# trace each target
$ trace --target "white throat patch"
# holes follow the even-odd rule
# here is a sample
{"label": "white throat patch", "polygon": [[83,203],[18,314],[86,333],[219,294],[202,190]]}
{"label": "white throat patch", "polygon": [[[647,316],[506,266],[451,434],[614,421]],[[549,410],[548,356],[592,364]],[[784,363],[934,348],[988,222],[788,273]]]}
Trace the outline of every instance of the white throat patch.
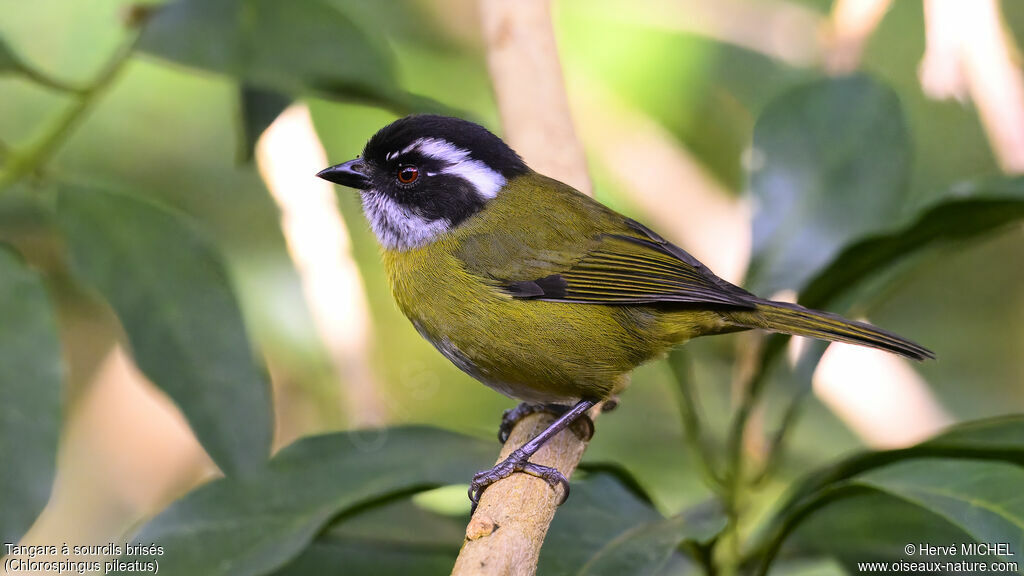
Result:
{"label": "white throat patch", "polygon": [[441,139],[431,138],[422,138],[415,141],[398,154],[405,154],[415,150],[428,157],[436,159],[446,164],[440,173],[459,177],[471,183],[481,197],[488,200],[496,197],[499,191],[506,184],[506,179],[499,173],[493,170],[482,162],[470,158],[469,152]]}
{"label": "white throat patch", "polygon": [[426,245],[442,234],[450,230],[450,223],[444,219],[430,221],[416,214],[408,208],[401,205],[385,194],[370,190],[361,194],[363,208],[372,229],[381,245],[386,249],[402,251]]}

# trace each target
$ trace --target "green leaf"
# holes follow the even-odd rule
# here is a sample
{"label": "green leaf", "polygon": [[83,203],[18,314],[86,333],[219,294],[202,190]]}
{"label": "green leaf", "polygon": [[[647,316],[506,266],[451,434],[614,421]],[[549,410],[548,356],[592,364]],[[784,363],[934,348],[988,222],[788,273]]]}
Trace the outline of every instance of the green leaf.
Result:
{"label": "green leaf", "polygon": [[945,455],[958,453],[970,458],[990,457],[1024,465],[1024,415],[1008,415],[960,423],[910,449],[910,452]]}
{"label": "green leaf", "polygon": [[64,187],[58,193],[57,221],[66,241],[72,271],[77,278],[95,287],[114,309],[124,327],[134,357],[142,372],[178,404],[202,445],[222,470],[229,474],[250,473],[266,464],[273,429],[268,380],[254,357],[225,267],[214,245],[184,218],[153,204],[131,197],[83,187]]}
{"label": "green leaf", "polygon": [[590,576],[627,574],[652,575],[661,574],[680,545],[685,542],[693,546],[706,544],[723,530],[728,520],[720,510],[716,509],[702,514],[683,514],[635,526],[607,543],[587,562],[579,573]]}
{"label": "green leaf", "polygon": [[273,573],[277,576],[446,576],[450,573],[458,555],[458,541],[443,550],[391,542],[381,543],[325,536],[317,539],[295,560],[279,571]]}
{"label": "green leaf", "polygon": [[[203,574],[209,576],[266,574],[295,558],[312,542],[314,535],[334,517],[400,495],[451,483],[464,482],[493,460],[494,446],[490,443],[431,428],[409,427],[370,431],[343,432],[301,439],[275,456],[267,467],[250,477],[223,478],[200,487],[166,509],[143,529],[133,542],[160,544],[165,552],[159,559],[161,573],[169,576]],[[146,561],[153,557],[128,555],[122,561]]]}
{"label": "green leaf", "polygon": [[799,289],[819,270],[830,262],[846,244],[868,233],[884,228],[900,210],[909,173],[910,139],[898,98],[890,88],[863,75],[819,80],[786,93],[767,106],[754,127],[751,187],[755,203],[753,230],[753,257],[747,283],[752,290],[766,295],[784,289]]}
{"label": "green leaf", "polygon": [[11,48],[6,42],[2,36],[0,36],[0,74],[20,71],[22,67],[21,61]]}
{"label": "green leaf", "polygon": [[780,564],[783,558],[828,556],[836,559],[850,573],[858,573],[857,566],[858,562],[876,562],[922,561],[929,560],[916,554],[907,555],[904,547],[909,543],[926,543],[943,544],[968,542],[972,539],[962,530],[942,517],[892,495],[859,486],[840,491],[802,522],[788,539],[774,567]]}
{"label": "green leaf", "polygon": [[347,15],[361,30],[373,30],[375,34],[381,34],[392,40],[414,46],[418,49],[426,49],[441,52],[453,52],[464,50],[464,43],[446,33],[444,23],[439,21],[434,10],[417,0],[391,0],[384,2],[366,2],[347,0],[325,0]]}
{"label": "green leaf", "polygon": [[866,279],[878,274],[899,261],[930,247],[975,237],[1024,218],[1024,177],[972,183],[956,187],[943,197],[917,211],[911,220],[886,232],[862,239],[848,246],[810,280],[800,295],[800,303],[810,307],[823,307],[856,287]]}
{"label": "green leaf", "polygon": [[[1024,467],[996,461],[925,459],[898,463],[854,478],[819,494],[817,498],[804,505],[789,521],[765,559],[770,560],[782,539],[797,526],[803,525],[797,532],[795,548],[833,555],[848,566],[855,567],[856,562],[901,560],[933,562],[962,561],[1009,561],[1024,548],[1024,501],[1020,497],[1020,486],[1024,485]],[[973,542],[1006,546],[982,554],[962,546]],[[921,544],[955,548],[942,551],[920,549]],[[960,572],[974,572],[978,570],[953,570]]]}
{"label": "green leaf", "polygon": [[724,524],[718,512],[700,516],[679,516],[666,519],[653,508],[649,500],[614,474],[606,472],[593,472],[573,483],[572,496],[559,510],[552,523],[539,559],[538,574],[679,574],[696,573],[694,561],[676,552],[681,543],[687,540],[705,542],[715,535]]}
{"label": "green leaf", "polygon": [[253,159],[256,143],[262,134],[292,101],[292,97],[273,90],[262,89],[243,84],[240,89],[239,98],[240,115],[238,159],[240,163],[248,163]]}
{"label": "green leaf", "polygon": [[454,564],[464,537],[468,516],[446,516],[428,511],[415,505],[407,498],[348,515],[319,535],[301,555],[274,574],[278,576],[318,576],[334,574],[341,576],[405,576],[448,575]]}
{"label": "green leaf", "polygon": [[578,481],[574,479],[570,498],[560,507],[550,527],[540,554],[538,568],[538,574],[578,574],[585,564],[610,541],[635,526],[664,519],[649,502],[622,484],[615,476],[606,473],[589,474]]}
{"label": "green leaf", "polygon": [[1004,560],[1012,560],[1013,555],[1024,552],[1024,499],[1020,490],[1024,485],[1024,468],[1004,462],[961,460],[928,459],[900,463],[866,474],[855,479],[856,484],[869,486],[905,500],[942,517],[963,530],[976,542],[993,544],[1006,543],[1010,549],[992,556]]}
{"label": "green leaf", "polygon": [[[781,534],[789,533],[796,522],[809,511],[846,495],[851,486],[851,480],[866,476],[869,472],[900,463],[925,459],[943,459],[955,462],[987,461],[1024,466],[1024,415],[1011,415],[957,424],[938,435],[912,447],[896,450],[858,453],[809,474],[794,485],[771,518],[758,532],[753,540],[759,543],[754,548],[768,546],[767,542],[779,540]],[[866,487],[862,482],[858,489]]]}
{"label": "green leaf", "polygon": [[32,524],[49,499],[54,476],[62,410],[61,389],[63,370],[56,320],[42,280],[13,253],[0,246],[0,463],[0,542],[18,542]]}
{"label": "green leaf", "polygon": [[[447,515],[429,510],[417,503],[415,498],[403,498],[386,504],[366,508],[345,516],[334,522],[321,536],[336,539],[356,539],[364,541],[393,542],[426,549],[441,549],[457,553],[465,536],[466,526],[469,520],[468,499],[465,514]],[[458,490],[465,496],[463,486],[467,483],[465,478],[459,478],[460,485],[448,485]]]}
{"label": "green leaf", "polygon": [[397,84],[391,55],[382,40],[366,35],[343,13],[326,0],[294,0],[286,3],[275,0],[178,0],[161,7],[146,24],[139,45],[142,50],[182,64],[233,76],[248,84],[294,95],[312,92],[330,97],[378,103],[404,114],[430,105],[429,101],[408,95]]}
{"label": "green leaf", "polygon": [[854,454],[826,467],[809,474],[794,485],[779,512],[780,517],[787,515],[802,501],[833,484],[841,482],[856,475],[904,460],[920,458],[979,459],[999,460],[1024,465],[1024,415],[1010,415],[968,422],[955,425],[938,435],[912,447],[895,450],[862,452]]}
{"label": "green leaf", "polygon": [[0,35],[0,76],[7,74],[17,74],[44,87],[59,91],[81,93],[83,88],[70,85],[38,70],[24,61]]}

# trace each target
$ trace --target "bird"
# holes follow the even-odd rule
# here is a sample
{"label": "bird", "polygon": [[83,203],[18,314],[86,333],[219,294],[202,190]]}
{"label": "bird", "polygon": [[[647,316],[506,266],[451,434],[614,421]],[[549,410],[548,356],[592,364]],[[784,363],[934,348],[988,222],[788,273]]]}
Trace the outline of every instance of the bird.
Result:
{"label": "bird", "polygon": [[696,337],[756,329],[873,347],[916,360],[935,358],[931,351],[909,340],[869,324],[793,304],[765,299],[722,279],[695,258],[644,225],[613,210],[568,185],[534,171],[503,140],[479,124],[459,118],[424,114],[401,117],[371,136],[358,158],[323,169],[316,176],[359,191],[365,216],[381,248],[383,265],[396,303],[421,336],[464,373],[523,404],[506,412],[499,435],[503,442],[516,419],[540,409],[559,415],[549,426],[494,467],[475,474],[468,490],[474,509],[486,487],[519,471],[538,477],[568,496],[569,483],[558,470],[528,461],[549,439],[586,416],[588,409],[617,395],[628,386],[630,372],[641,364],[664,356],[674,347]]}

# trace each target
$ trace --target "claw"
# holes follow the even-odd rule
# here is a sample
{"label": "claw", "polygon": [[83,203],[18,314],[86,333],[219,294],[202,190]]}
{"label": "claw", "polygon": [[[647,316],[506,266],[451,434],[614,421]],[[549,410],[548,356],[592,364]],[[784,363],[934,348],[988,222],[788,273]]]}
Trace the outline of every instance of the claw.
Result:
{"label": "claw", "polygon": [[499,429],[498,436],[499,441],[503,444],[507,441],[516,424],[523,418],[534,413],[547,412],[559,417],[569,408],[554,404],[533,404],[522,402],[515,407],[504,411]]}
{"label": "claw", "polygon": [[470,515],[472,516],[477,508],[478,504],[483,492],[483,488],[478,488],[475,484],[471,484],[468,491],[468,496],[471,503],[471,510]]}
{"label": "claw", "polygon": [[507,442],[512,430],[519,420],[526,416],[535,412],[541,410],[540,406],[523,402],[519,404],[515,407],[504,411],[498,433],[499,442],[503,444]]}
{"label": "claw", "polygon": [[569,495],[570,487],[569,481],[556,469],[552,467],[543,466],[527,462],[521,471],[544,480],[554,489],[561,485],[563,488],[562,496],[559,501],[559,505],[563,504],[567,499]]}
{"label": "claw", "polygon": [[[579,438],[585,442],[589,442],[593,437],[595,433],[595,428],[594,421],[588,415],[584,414],[577,420],[573,423],[572,428]],[[579,429],[580,426],[584,426],[585,430],[581,433]]]}
{"label": "claw", "polygon": [[568,480],[556,468],[530,463],[525,456],[517,451],[512,453],[508,458],[490,469],[475,474],[468,491],[468,495],[472,504],[470,513],[474,512],[484,491],[491,485],[519,471],[541,479],[548,483],[552,488],[563,487],[563,493],[558,505],[563,504],[568,497],[570,488]]}
{"label": "claw", "polygon": [[517,472],[523,472],[545,480],[553,489],[560,485],[564,488],[559,504],[565,501],[569,493],[569,482],[556,468],[529,463],[529,459],[547,442],[567,427],[572,426],[580,419],[585,419],[587,430],[586,437],[580,436],[587,441],[594,433],[593,421],[586,417],[586,412],[596,404],[596,400],[582,399],[570,408],[556,405],[532,405],[524,403],[505,413],[498,438],[504,442],[516,421],[524,415],[539,411],[554,411],[560,415],[539,434],[512,452],[507,458],[490,469],[475,474],[468,491],[468,496],[472,503],[471,514],[475,511],[484,491],[492,484]]}

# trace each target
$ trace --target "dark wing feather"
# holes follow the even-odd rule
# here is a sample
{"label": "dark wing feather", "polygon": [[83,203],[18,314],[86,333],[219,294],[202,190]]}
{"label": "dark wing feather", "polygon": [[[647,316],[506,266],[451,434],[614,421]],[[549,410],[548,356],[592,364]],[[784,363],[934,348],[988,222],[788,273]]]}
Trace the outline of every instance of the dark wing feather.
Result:
{"label": "dark wing feather", "polygon": [[532,280],[515,282],[507,285],[508,291],[517,298],[551,301],[605,304],[644,304],[666,302],[711,304],[754,309],[756,297],[742,289],[719,278],[693,257],[638,223],[627,219],[626,226],[640,234],[605,234],[599,237],[596,246],[581,258],[559,273]]}

